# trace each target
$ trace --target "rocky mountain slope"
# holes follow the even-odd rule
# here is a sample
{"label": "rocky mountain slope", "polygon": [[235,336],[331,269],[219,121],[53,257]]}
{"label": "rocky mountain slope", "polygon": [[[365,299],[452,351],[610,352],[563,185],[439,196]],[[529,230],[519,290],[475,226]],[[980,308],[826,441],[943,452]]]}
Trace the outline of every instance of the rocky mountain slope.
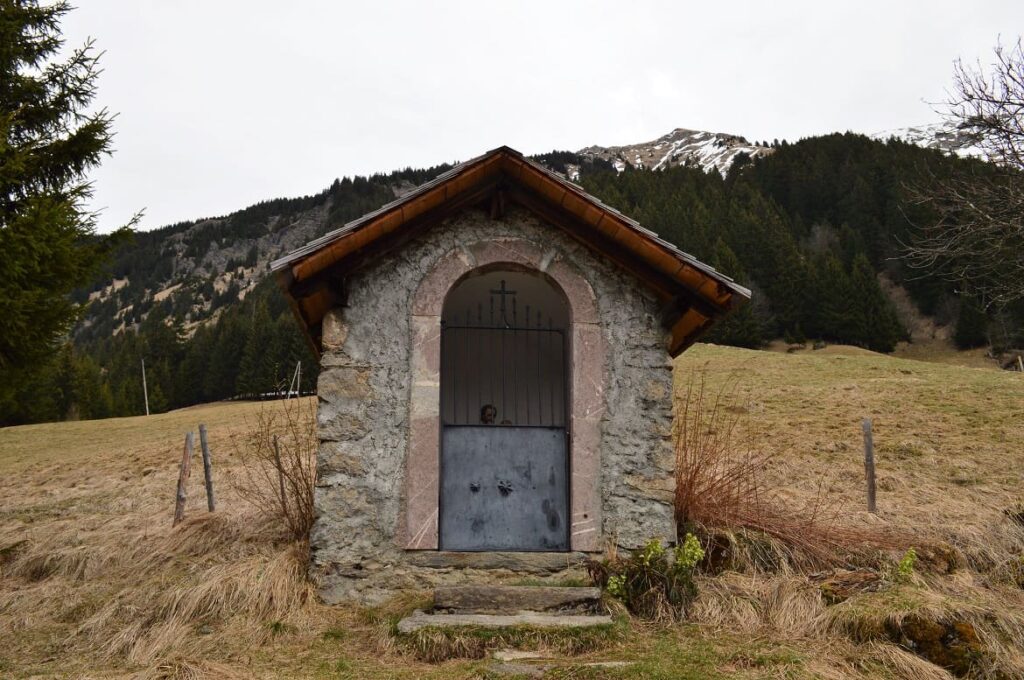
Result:
{"label": "rocky mountain slope", "polygon": [[[402,194],[446,169],[442,167],[418,171],[408,170],[365,178],[337,180],[327,189],[313,196],[267,201],[226,216],[193,221],[139,234],[116,258],[109,275],[76,295],[79,302],[91,301],[88,313],[76,332],[79,340],[95,340],[121,333],[141,322],[154,305],[171,301],[173,314],[180,315],[188,332],[218,315],[220,310],[242,299],[267,277],[270,261]],[[772,148],[735,135],[678,128],[654,140],[625,146],[590,146],[565,156],[572,160],[551,166],[578,182],[581,163],[592,161],[610,164],[621,172],[626,168],[657,170],[680,166],[694,167],[724,175],[741,154],[754,159],[774,153]],[[963,155],[974,155],[969,137],[956,131],[950,132],[935,124],[882,132],[871,136],[882,141],[895,136],[917,145]]]}
{"label": "rocky mountain slope", "polygon": [[655,140],[631,145],[606,147],[590,146],[578,151],[579,155],[585,158],[600,159],[611,163],[621,171],[627,166],[639,169],[659,170],[664,168],[680,166],[698,167],[707,172],[714,170],[724,175],[742,152],[753,158],[771,153],[770,147],[750,143],[743,137],[729,134],[677,128]]}
{"label": "rocky mountain slope", "polygon": [[924,125],[901,128],[877,132],[869,135],[873,139],[884,141],[894,138],[925,148],[933,149],[946,153],[951,153],[963,157],[979,157],[983,155],[976,145],[976,139],[974,135],[968,132],[950,127],[942,123],[933,123]]}
{"label": "rocky mountain slope", "polygon": [[337,180],[329,188],[313,196],[267,201],[225,216],[187,222],[139,234],[116,255],[107,275],[90,289],[75,293],[78,302],[90,301],[89,311],[75,333],[79,341],[95,340],[120,333],[139,324],[156,304],[171,302],[172,314],[180,315],[189,334],[200,324],[216,317],[221,310],[242,299],[268,276],[270,262],[340,225],[391,200],[443,170],[448,166],[422,171],[404,171],[364,178]]}

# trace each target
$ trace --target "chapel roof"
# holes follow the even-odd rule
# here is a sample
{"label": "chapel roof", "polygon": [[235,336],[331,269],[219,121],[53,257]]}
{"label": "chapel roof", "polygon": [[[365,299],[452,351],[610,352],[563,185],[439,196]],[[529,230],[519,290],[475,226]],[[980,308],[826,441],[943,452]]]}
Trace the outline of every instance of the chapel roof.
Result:
{"label": "chapel roof", "polygon": [[454,167],[390,203],[316,239],[271,263],[271,267],[315,350],[320,350],[320,325],[326,312],[344,298],[344,277],[374,258],[400,247],[426,227],[468,207],[485,206],[493,216],[503,213],[507,202],[519,204],[597,253],[643,280],[663,301],[663,324],[670,332],[669,352],[675,357],[718,321],[750,298],[750,291],[584,191],[581,187],[511,148],[503,146]]}

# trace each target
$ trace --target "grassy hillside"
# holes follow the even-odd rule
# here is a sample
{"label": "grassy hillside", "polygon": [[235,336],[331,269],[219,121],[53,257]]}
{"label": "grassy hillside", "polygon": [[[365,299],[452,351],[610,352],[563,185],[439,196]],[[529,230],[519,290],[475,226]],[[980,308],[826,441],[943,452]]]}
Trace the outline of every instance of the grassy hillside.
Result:
{"label": "grassy hillside", "polygon": [[[820,577],[783,570],[775,573],[727,573],[700,578],[701,593],[690,625],[664,625],[624,622],[602,644],[576,645],[592,650],[570,659],[561,654],[549,678],[670,678],[951,677],[945,671],[885,638],[886,623],[925,614],[936,620],[990,622],[981,632],[990,668],[1024,669],[1018,644],[1024,634],[1024,592],[1005,571],[1024,546],[1020,531],[1003,512],[1021,500],[1024,476],[1024,375],[901,359],[840,347],[790,354],[697,345],[676,362],[677,394],[697,370],[706,373],[710,391],[735,381],[727,407],[740,417],[741,442],[775,454],[767,473],[781,495],[799,505],[823,495],[851,524],[900,526],[925,540],[942,539],[956,549],[957,567],[950,575],[925,559],[909,583],[861,593],[838,605],[826,606],[818,587]],[[414,596],[374,611],[317,605],[303,576],[302,547],[291,543],[273,521],[259,518],[232,488],[238,465],[232,438],[246,433],[265,404],[231,403],[196,407],[154,416],[0,429],[0,651],[1,677],[212,677],[485,678],[490,662],[458,660],[428,665],[389,633],[389,620],[423,600]],[[171,530],[174,490],[184,433],[202,422],[209,427],[220,506],[215,514],[206,514],[199,467],[194,469],[186,524]],[[879,515],[864,513],[860,418],[874,419],[879,475]],[[581,667],[598,660],[635,661],[626,667]]]}
{"label": "grassy hillside", "polygon": [[[753,301],[711,332],[706,340],[731,346],[758,347],[771,340],[820,340],[891,352],[901,340],[912,339],[915,353],[936,333],[963,348],[986,346],[1009,360],[1024,343],[1024,306],[1012,304],[984,311],[966,284],[928,276],[903,264],[904,247],[919,226],[937,219],[926,206],[904,200],[907,187],[933,176],[982,172],[987,165],[893,140],[885,143],[854,134],[834,134],[774,145],[771,154],[739,158],[727,177],[691,167],[616,172],[608,163],[568,152],[545,153],[537,159],[564,173],[573,165],[583,188],[754,291]],[[309,369],[314,362],[283,296],[268,275],[269,262],[328,231],[377,208],[446,169],[439,167],[339,180],[315,196],[266,201],[231,214],[138,234],[118,251],[108,269],[88,287],[74,292],[75,303],[90,303],[73,334],[73,343],[54,353],[51,362],[11,389],[0,405],[0,425],[138,414],[144,410],[139,363],[145,359],[152,412],[281,389],[300,361]],[[304,392],[316,383],[315,371],[304,370]]]}
{"label": "grassy hillside", "polygon": [[855,520],[875,521],[861,512],[865,501],[861,419],[870,417],[873,422],[878,481],[878,515],[882,520],[936,533],[962,532],[968,525],[983,530],[999,520],[1002,512],[1024,496],[1024,374],[894,358],[851,347],[831,346],[822,350],[785,354],[703,345],[679,358],[676,371],[677,393],[692,371],[705,365],[713,386],[735,380],[736,402],[744,411],[739,428],[755,439],[755,447],[779,453],[772,474],[781,489],[791,496],[806,498],[822,485],[829,498],[846,506]]}

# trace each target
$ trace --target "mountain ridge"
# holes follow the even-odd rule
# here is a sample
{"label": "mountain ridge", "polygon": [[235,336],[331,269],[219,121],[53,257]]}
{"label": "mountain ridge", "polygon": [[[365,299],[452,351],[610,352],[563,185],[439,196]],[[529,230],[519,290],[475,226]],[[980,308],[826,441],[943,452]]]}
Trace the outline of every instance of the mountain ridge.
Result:
{"label": "mountain ridge", "polygon": [[594,145],[583,148],[577,152],[581,157],[608,161],[620,172],[626,168],[658,170],[677,166],[697,167],[707,172],[715,170],[724,176],[740,154],[745,154],[751,159],[771,153],[771,147],[749,143],[743,136],[726,133],[702,131],[683,128],[678,128],[652,141],[620,146],[605,147]]}
{"label": "mountain ridge", "polygon": [[[927,206],[905,204],[902,191],[928,169],[941,173],[977,172],[977,161],[887,138],[884,142],[855,133],[832,133],[790,143],[752,144],[740,137],[678,129],[652,142],[622,147],[586,147],[586,153],[554,151],[532,157],[553,170],[571,176],[583,189],[754,292],[753,299],[711,332],[708,342],[756,349],[774,341],[848,344],[886,353],[921,329],[913,322],[919,315],[946,329],[958,348],[1024,346],[1024,306],[990,313],[954,283],[908,270],[900,255],[915,226],[935,219]],[[302,392],[316,390],[318,362],[269,272],[270,261],[393,200],[396,196],[441,174],[450,166],[340,179],[315,195],[265,201],[225,216],[180,223],[152,232],[140,232],[116,253],[105,275],[72,295],[74,302],[90,303],[70,341],[59,349],[37,379],[0,406],[0,424],[137,414],[145,410],[139,363],[144,359],[152,412],[216,400],[275,394],[302,368]]]}
{"label": "mountain ridge", "polygon": [[[79,302],[90,302],[90,308],[75,332],[79,339],[94,340],[136,327],[154,305],[171,298],[174,313],[182,316],[189,335],[200,325],[216,318],[216,310],[242,300],[268,275],[270,262],[339,226],[403,194],[447,168],[443,166],[422,171],[400,171],[363,178],[337,180],[327,189],[312,196],[264,201],[224,216],[184,222],[137,235],[137,246],[149,254],[136,269],[118,261],[109,276],[96,282],[89,290],[76,292]],[[749,142],[745,137],[733,134],[677,128],[651,141],[617,146],[590,145],[575,152],[541,154],[535,157],[573,181],[580,181],[581,165],[588,163],[606,164],[620,173],[627,169],[656,171],[678,167],[695,168],[725,176],[738,159],[754,160],[772,155],[774,146]],[[902,139],[915,145],[961,155],[970,155],[969,138],[936,124],[897,129],[869,135],[874,140]],[[555,157],[568,156],[577,162],[554,162]],[[339,213],[341,203],[347,208]]]}

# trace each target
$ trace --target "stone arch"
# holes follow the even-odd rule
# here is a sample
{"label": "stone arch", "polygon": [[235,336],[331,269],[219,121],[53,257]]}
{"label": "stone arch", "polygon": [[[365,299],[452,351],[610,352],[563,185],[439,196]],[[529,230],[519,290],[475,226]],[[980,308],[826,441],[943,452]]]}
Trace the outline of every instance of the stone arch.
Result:
{"label": "stone arch", "polygon": [[605,343],[600,327],[597,300],[590,283],[555,249],[543,250],[533,242],[518,238],[481,241],[457,247],[440,258],[421,281],[411,300],[411,387],[404,506],[398,534],[401,547],[414,550],[436,550],[438,546],[439,458],[440,425],[439,410],[441,314],[448,291],[468,274],[479,269],[505,265],[538,272],[557,286],[568,300],[571,323],[570,465],[571,469],[570,503],[572,516],[570,548],[577,551],[601,550],[600,441],[605,399]]}

